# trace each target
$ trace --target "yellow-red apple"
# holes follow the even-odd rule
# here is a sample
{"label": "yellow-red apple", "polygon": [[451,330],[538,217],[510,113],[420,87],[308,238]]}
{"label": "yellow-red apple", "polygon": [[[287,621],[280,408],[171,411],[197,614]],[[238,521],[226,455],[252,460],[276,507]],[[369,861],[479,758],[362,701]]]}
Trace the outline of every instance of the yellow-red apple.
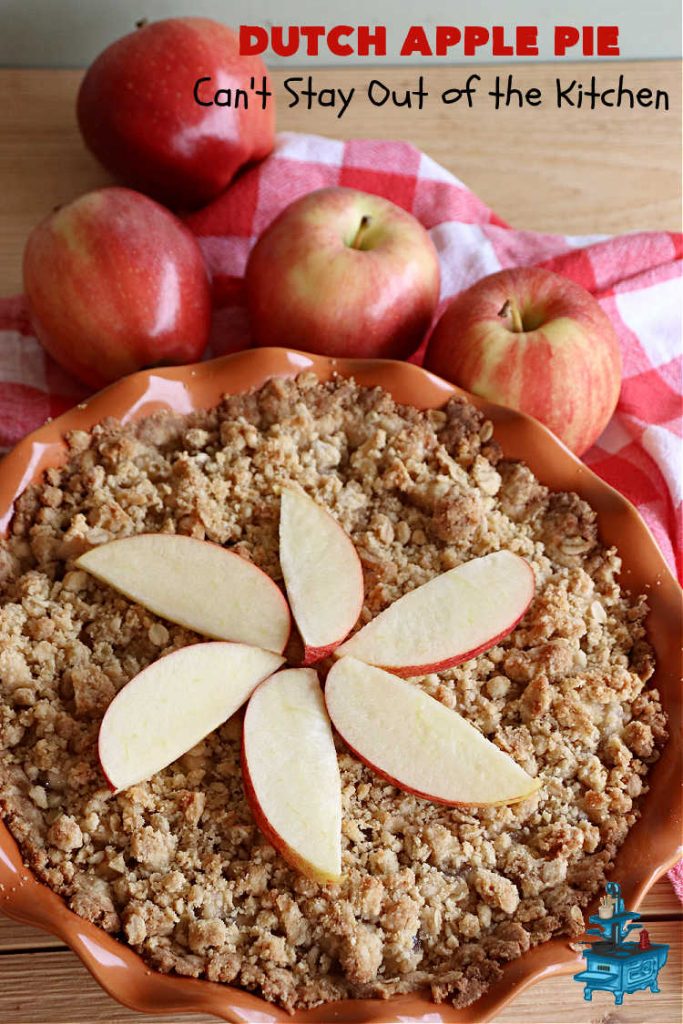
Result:
{"label": "yellow-red apple", "polygon": [[327,188],[312,192],[289,205],[261,236],[250,255],[246,272],[246,293],[253,341],[259,346],[284,345],[330,356],[404,358],[418,347],[431,322],[439,295],[440,272],[436,250],[426,230],[412,215],[382,197],[347,188]]}
{"label": "yellow-red apple", "polygon": [[89,193],[58,209],[32,231],[26,246],[23,265],[24,286],[34,331],[46,351],[69,372],[91,387],[100,387],[134,371],[150,366],[187,363],[200,359],[206,344],[210,325],[211,305],[208,279],[201,252],[193,235],[173,214],[149,198],[126,188],[110,187]]}
{"label": "yellow-red apple", "polygon": [[553,431],[578,456],[593,443],[610,420],[617,403],[621,381],[621,356],[618,341],[610,320],[593,296],[575,282],[542,268],[528,267],[500,271],[480,280],[454,298],[435,327],[425,357],[426,368],[480,396],[534,416]]}

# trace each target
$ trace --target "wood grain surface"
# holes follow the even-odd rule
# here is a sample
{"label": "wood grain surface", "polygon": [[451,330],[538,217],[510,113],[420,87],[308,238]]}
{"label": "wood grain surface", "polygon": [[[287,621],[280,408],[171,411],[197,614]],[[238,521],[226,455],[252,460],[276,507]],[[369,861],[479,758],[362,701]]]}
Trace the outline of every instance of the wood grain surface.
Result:
{"label": "wood grain surface", "polygon": [[[275,71],[279,128],[344,137],[407,138],[456,174],[511,224],[528,229],[575,234],[611,233],[639,229],[679,229],[681,212],[680,167],[680,66],[676,61],[609,65],[561,65],[562,80],[597,78],[607,88],[621,72],[628,86],[667,89],[670,99],[670,112],[635,109],[558,110],[554,107],[497,110],[485,104],[469,110],[433,104],[418,112],[374,107],[360,95],[373,76],[398,90],[414,88],[419,69],[324,69],[311,71],[317,88],[356,88],[359,95],[341,120],[333,110],[288,108],[283,78],[310,72]],[[29,229],[55,206],[109,180],[82,146],[74,118],[74,100],[81,72],[0,70],[0,296],[21,291],[21,254]],[[122,1024],[133,1021],[168,1022],[169,1017],[144,1017],[118,1006],[96,984],[74,955],[53,937],[0,917],[0,1023],[5,1024]],[[584,1003],[579,986],[569,977],[550,979],[522,993],[497,1019],[497,1024],[673,1024],[681,1022],[681,908],[666,877],[656,884],[641,909],[653,940],[671,944],[669,962],[660,975],[660,994],[636,993],[617,1008],[607,993],[595,993],[592,1003]],[[536,85],[550,96],[559,67],[530,65],[481,69],[480,92],[491,88],[496,76],[514,72],[516,84],[526,89]],[[463,68],[424,69],[425,88],[434,94],[464,81]],[[208,1022],[212,1017],[176,1016],[174,1022]]]}
{"label": "wood grain surface", "polygon": [[[552,97],[559,65],[526,65],[478,68],[481,103],[469,108],[442,105],[437,99],[446,88],[463,84],[467,68],[428,68],[422,72],[429,96],[422,111],[372,106],[363,92],[374,76],[401,94],[415,86],[418,70],[329,68],[312,71],[316,88],[357,88],[357,95],[341,119],[332,108],[303,109],[302,103],[290,110],[283,80],[309,71],[274,71],[279,128],[347,138],[358,137],[406,138],[452,171],[512,225],[526,229],[573,234],[611,233],[639,229],[678,229],[680,224],[681,86],[678,62],[561,65],[562,82],[587,81],[593,74],[602,88],[613,84],[620,73],[630,88],[648,87],[668,90],[671,109],[557,109],[552,103],[536,108],[496,110],[482,99],[499,75],[506,79],[510,72],[521,89],[540,87],[544,96]],[[55,206],[110,180],[82,145],[74,116],[75,97],[82,72],[76,71],[0,70],[0,296],[21,291],[21,252],[30,229]]]}

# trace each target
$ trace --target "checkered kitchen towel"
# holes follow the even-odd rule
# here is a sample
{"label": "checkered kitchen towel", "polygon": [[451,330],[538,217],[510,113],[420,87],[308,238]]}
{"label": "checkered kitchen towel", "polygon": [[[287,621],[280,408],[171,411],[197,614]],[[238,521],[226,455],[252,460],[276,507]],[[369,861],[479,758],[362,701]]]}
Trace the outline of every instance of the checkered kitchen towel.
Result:
{"label": "checkered kitchen towel", "polygon": [[[624,380],[617,413],[597,443],[585,456],[588,465],[637,505],[671,565],[683,570],[681,558],[681,260],[683,237],[667,232],[636,233],[618,237],[571,237],[533,233],[510,228],[455,177],[407,143],[365,140],[345,142],[300,134],[281,134],[273,155],[241,176],[224,195],[188,220],[199,238],[213,279],[215,314],[209,355],[218,355],[248,347],[248,325],[243,303],[241,279],[253,241],[285,206],[304,193],[324,186],[343,185],[381,194],[413,213],[429,230],[440,256],[442,269],[442,302],[484,275],[509,266],[536,264],[554,269],[580,283],[597,297],[617,329],[623,352]],[[0,301],[0,447],[8,447],[49,417],[59,414],[84,396],[83,388],[46,358],[33,336],[21,298]]]}
{"label": "checkered kitchen towel", "polygon": [[[299,134],[281,134],[274,154],[242,175],[224,195],[187,221],[199,238],[213,281],[215,312],[209,357],[249,347],[249,330],[243,303],[242,278],[250,248],[259,234],[288,203],[311,190],[338,184],[380,194],[412,212],[429,230],[440,256],[442,271],[442,303],[480,277],[503,268],[531,264],[551,268],[577,281],[595,295],[613,322],[623,350],[624,378],[618,410],[595,446],[585,456],[586,463],[639,507],[671,566],[683,570],[681,558],[681,270],[683,236],[664,232],[644,232],[615,237],[571,237],[533,233],[510,228],[455,177],[407,143],[365,140],[346,142]],[[33,336],[21,297],[0,302],[0,447],[9,447],[26,433],[85,397],[84,389],[47,358]],[[679,895],[683,900],[683,864],[671,873]],[[422,349],[413,360],[420,363]]]}

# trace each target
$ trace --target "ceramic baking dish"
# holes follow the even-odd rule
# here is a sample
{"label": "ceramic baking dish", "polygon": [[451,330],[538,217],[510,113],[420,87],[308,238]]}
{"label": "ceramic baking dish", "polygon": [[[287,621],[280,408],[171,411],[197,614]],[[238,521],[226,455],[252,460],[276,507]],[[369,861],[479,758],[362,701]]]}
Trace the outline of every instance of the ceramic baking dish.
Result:
{"label": "ceramic baking dish", "polygon": [[[60,464],[65,458],[64,433],[73,429],[87,430],[107,416],[133,421],[163,407],[182,413],[215,405],[223,393],[235,393],[259,386],[272,376],[291,376],[311,368],[324,380],[335,374],[354,376],[361,385],[383,385],[397,401],[423,408],[439,408],[454,394],[463,393],[490,417],[506,457],[525,459],[540,481],[552,489],[575,491],[596,509],[602,542],[615,545],[623,558],[622,587],[647,594],[651,609],[647,622],[650,640],[656,652],[657,670],[652,684],[658,687],[670,721],[671,738],[649,778],[651,789],[642,804],[642,815],[618,853],[612,876],[620,882],[627,907],[635,910],[658,877],[681,856],[681,668],[680,661],[681,591],[644,522],[631,504],[589,470],[535,420],[469,395],[414,365],[392,361],[328,359],[290,350],[272,348],[252,350],[194,366],[141,372],[124,379],[24,438],[0,465],[0,529],[8,530],[16,497],[48,467]],[[37,881],[25,867],[14,840],[0,821],[0,909],[14,919],[42,928],[66,941],[106,991],[132,1009],[157,1013],[204,1012],[229,1021],[362,1022],[380,1021],[485,1022],[526,987],[547,976],[578,971],[583,962],[564,937],[551,940],[504,966],[502,978],[472,1006],[458,1010],[447,1004],[437,1006],[422,992],[389,1000],[347,1000],[291,1015],[247,992],[229,986],[165,975],[150,970],[134,951],[68,910],[59,896]]]}

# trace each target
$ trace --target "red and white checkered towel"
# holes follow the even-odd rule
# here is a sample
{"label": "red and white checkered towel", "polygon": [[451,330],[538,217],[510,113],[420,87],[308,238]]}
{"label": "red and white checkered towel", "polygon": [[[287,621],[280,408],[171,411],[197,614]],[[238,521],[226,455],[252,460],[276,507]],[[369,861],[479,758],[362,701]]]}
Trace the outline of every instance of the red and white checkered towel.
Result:
{"label": "red and white checkered towel", "polygon": [[[598,298],[617,330],[623,351],[624,379],[617,414],[584,460],[601,476],[627,496],[640,509],[670,564],[683,571],[681,560],[681,260],[683,236],[664,232],[635,233],[617,237],[569,237],[511,229],[453,175],[407,143],[365,140],[345,142],[300,134],[281,134],[273,155],[244,174],[223,196],[188,220],[199,238],[213,279],[215,312],[209,355],[219,355],[249,346],[248,322],[242,301],[241,279],[252,243],[279,211],[294,199],[313,189],[339,184],[381,194],[413,213],[429,230],[440,256],[442,269],[442,302],[484,275],[508,266],[536,264],[553,269],[581,283]],[[84,390],[45,356],[32,334],[22,299],[0,300],[0,447],[8,447],[49,417],[59,414],[84,396]]]}
{"label": "red and white checkered towel", "polygon": [[[571,237],[527,232],[509,227],[454,176],[408,143],[365,140],[345,142],[300,134],[281,134],[274,154],[247,172],[220,198],[188,220],[199,239],[213,279],[215,311],[209,356],[249,347],[249,334],[241,281],[251,245],[273,218],[296,197],[323,186],[342,185],[380,194],[412,212],[429,230],[440,256],[442,272],[441,303],[479,278],[501,268],[533,264],[551,268],[578,282],[594,294],[614,323],[623,351],[624,377],[617,413],[584,461],[639,508],[670,564],[681,572],[681,406],[682,380],[681,335],[681,262],[683,235],[664,232],[643,232],[618,236]],[[22,299],[0,300],[0,447],[9,447],[23,435],[80,400],[87,392],[43,354],[31,331]],[[674,882],[683,899],[683,871]]]}

